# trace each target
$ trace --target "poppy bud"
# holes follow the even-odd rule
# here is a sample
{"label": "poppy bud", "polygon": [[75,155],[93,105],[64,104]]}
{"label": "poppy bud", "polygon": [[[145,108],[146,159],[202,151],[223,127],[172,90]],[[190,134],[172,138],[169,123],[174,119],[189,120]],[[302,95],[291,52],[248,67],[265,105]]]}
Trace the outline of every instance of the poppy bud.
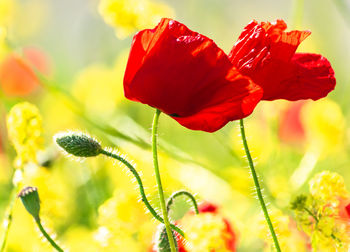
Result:
{"label": "poppy bud", "polygon": [[68,153],[78,157],[89,157],[96,156],[100,154],[102,150],[102,148],[99,142],[91,137],[80,132],[69,132],[61,134],[56,134],[54,138],[56,143],[64,150]]}
{"label": "poppy bud", "polygon": [[[156,241],[154,249],[154,251],[161,252],[170,252],[170,246],[167,234],[166,229],[164,224],[160,224],[158,227],[158,231],[156,235]],[[172,232],[173,238],[175,241],[176,252],[177,250],[178,252],[178,246],[176,237],[173,231]]]}
{"label": "poppy bud", "polygon": [[39,219],[40,205],[40,201],[38,191],[36,187],[26,187],[19,193],[18,197],[20,197],[23,204],[27,211],[37,220]]}

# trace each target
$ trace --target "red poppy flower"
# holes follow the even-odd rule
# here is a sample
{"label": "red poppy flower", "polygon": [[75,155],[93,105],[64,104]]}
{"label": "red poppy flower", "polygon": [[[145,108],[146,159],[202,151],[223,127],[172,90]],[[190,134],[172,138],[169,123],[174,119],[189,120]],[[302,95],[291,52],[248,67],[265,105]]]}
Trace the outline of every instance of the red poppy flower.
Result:
{"label": "red poppy flower", "polygon": [[243,74],[251,77],[254,82],[263,88],[264,91],[263,100],[287,99],[293,101],[303,99],[311,99],[316,100],[326,96],[331,91],[334,89],[336,82],[333,70],[328,60],[324,57],[318,54],[306,53],[295,53],[296,49],[303,40],[312,33],[308,31],[295,31],[285,32],[287,25],[283,20],[277,20],[277,23],[262,22],[260,23],[253,21],[247,25],[234,46],[229,55],[231,61],[239,70]]}
{"label": "red poppy flower", "polygon": [[250,115],[262,96],[262,90],[247,77],[241,75],[230,61],[228,57],[211,39],[190,30],[185,25],[170,19],[163,19],[155,28],[141,31],[134,36],[124,78],[124,89],[125,95],[128,99],[150,105],[169,115],[182,125],[190,129],[211,132],[218,130],[230,121],[243,118]]}
{"label": "red poppy flower", "polygon": [[39,50],[32,48],[25,48],[23,51],[23,57],[20,56],[14,53],[9,54],[0,65],[0,84],[3,91],[6,95],[11,96],[23,96],[28,95],[35,91],[40,85],[39,80],[33,70],[29,64],[32,64],[39,71],[45,74],[49,73],[49,66],[48,61],[45,55]]}

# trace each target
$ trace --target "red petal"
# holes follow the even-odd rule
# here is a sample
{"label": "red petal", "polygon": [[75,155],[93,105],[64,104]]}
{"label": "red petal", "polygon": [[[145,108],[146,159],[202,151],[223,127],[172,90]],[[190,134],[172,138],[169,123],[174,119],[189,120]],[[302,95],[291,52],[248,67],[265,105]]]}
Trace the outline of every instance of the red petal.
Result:
{"label": "red petal", "polygon": [[262,100],[286,99],[291,101],[303,99],[311,99],[315,100],[326,96],[335,86],[335,81],[334,72],[328,60],[320,55],[312,54],[294,54],[297,47],[306,37],[310,35],[310,31],[297,31],[285,32],[286,26],[285,22],[280,20],[273,24],[269,23],[258,23],[254,21],[247,25],[229,55],[231,62],[244,74],[250,77],[254,82],[262,87],[264,92]]}
{"label": "red petal", "polygon": [[208,202],[203,202],[205,203],[200,204],[198,207],[199,212],[201,213],[205,213],[209,212],[212,213],[216,213],[218,209],[218,207],[217,206],[213,204]]}
{"label": "red petal", "polygon": [[292,58],[298,46],[305,38],[312,33],[308,31],[299,31],[283,32],[287,27],[283,20],[277,20],[277,22],[272,24],[268,22],[257,23],[256,21],[253,21],[247,25],[229,54],[229,57],[232,63],[244,74],[252,74],[252,72],[264,66],[264,63],[277,60],[287,62]]}
{"label": "red petal", "polygon": [[182,125],[193,130],[202,130],[208,132],[214,132],[226,125],[230,121],[241,119],[251,114],[257,104],[261,99],[263,93],[260,87],[251,82],[250,81],[250,86],[247,86],[250,80],[242,78],[242,76],[237,73],[237,79],[235,85],[227,85],[215,91],[214,95],[208,100],[203,100],[205,108],[192,115],[184,117],[172,117]]}
{"label": "red petal", "polygon": [[325,97],[328,93],[334,89],[336,82],[333,70],[328,60],[324,57],[318,54],[298,53],[293,56],[293,57],[290,63],[281,63],[277,64],[272,62],[251,78],[258,81],[264,89],[264,95],[263,99],[267,100],[284,99],[294,101],[304,99],[311,99],[316,100]]}
{"label": "red petal", "polygon": [[349,217],[350,217],[350,204],[346,205],[345,209]]}
{"label": "red petal", "polygon": [[242,118],[250,114],[262,96],[260,88],[251,82],[251,80],[239,74],[223,51],[210,39],[189,29],[181,23],[168,19],[163,19],[154,30],[145,30],[138,33],[134,38],[124,79],[124,89],[125,95],[128,99],[141,102],[157,108],[170,115],[184,126],[193,129],[202,130],[211,132],[217,130],[226,124],[230,120]]}

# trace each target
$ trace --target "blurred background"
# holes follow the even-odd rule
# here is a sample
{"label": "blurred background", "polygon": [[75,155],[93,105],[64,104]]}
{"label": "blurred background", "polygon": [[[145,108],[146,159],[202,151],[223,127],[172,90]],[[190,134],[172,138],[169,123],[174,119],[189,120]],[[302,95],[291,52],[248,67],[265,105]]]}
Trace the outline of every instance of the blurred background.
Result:
{"label": "blurred background", "polygon": [[[225,52],[229,52],[244,27],[250,20],[265,21],[285,20],[290,29],[312,30],[312,35],[301,44],[298,51],[319,53],[328,58],[335,70],[337,81],[336,89],[326,98],[315,102],[301,101],[292,103],[287,101],[261,102],[245,123],[248,139],[269,207],[278,216],[287,216],[278,232],[286,244],[302,244],[292,251],[307,251],[305,237],[297,231],[290,208],[290,199],[303,192],[308,192],[308,181],[317,173],[324,170],[335,171],[343,176],[346,185],[350,181],[349,162],[350,77],[348,69],[350,64],[350,2],[346,0],[271,1],[203,0],[152,1],[140,0],[0,0],[0,193],[0,216],[5,216],[13,187],[16,153],[8,138],[6,118],[11,108],[19,102],[27,101],[37,106],[42,117],[43,141],[37,153],[37,164],[26,165],[24,175],[27,184],[38,187],[42,203],[42,218],[47,228],[56,234],[61,244],[71,251],[148,251],[151,247],[157,224],[145,210],[139,197],[136,185],[126,169],[110,160],[99,157],[78,162],[63,155],[52,142],[54,133],[67,130],[82,130],[99,139],[103,145],[116,148],[137,164],[152,204],[158,206],[150,146],[150,131],[154,110],[147,106],[127,100],[123,94],[122,80],[133,34],[141,29],[154,27],[162,16],[173,17],[190,28],[213,39]],[[160,165],[166,196],[177,190],[185,189],[195,194],[199,202],[210,202],[218,207],[221,216],[229,221],[234,229],[237,251],[270,251],[271,242],[266,230],[242,148],[238,122],[231,122],[219,131],[212,134],[187,130],[165,114],[160,117]],[[50,247],[42,241],[31,217],[25,211],[20,202],[16,201],[6,251],[50,251]],[[180,219],[191,207],[185,200],[179,200],[171,214],[173,219]],[[33,78],[32,68],[40,77]]]}

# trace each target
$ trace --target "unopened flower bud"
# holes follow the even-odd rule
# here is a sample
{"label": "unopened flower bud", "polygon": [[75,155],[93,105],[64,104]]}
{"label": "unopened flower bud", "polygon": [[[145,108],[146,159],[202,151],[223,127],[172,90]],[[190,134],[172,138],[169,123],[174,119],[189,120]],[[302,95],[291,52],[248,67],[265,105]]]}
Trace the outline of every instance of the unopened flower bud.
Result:
{"label": "unopened flower bud", "polygon": [[291,209],[294,210],[298,210],[300,211],[305,209],[307,200],[307,196],[302,194],[298,196],[291,202]]}
{"label": "unopened flower bud", "polygon": [[68,132],[66,133],[60,134],[56,134],[55,138],[55,142],[64,150],[68,153],[78,157],[89,157],[96,156],[100,154],[102,150],[100,143],[93,138],[80,132]]}
{"label": "unopened flower bud", "polygon": [[20,197],[23,204],[27,211],[37,220],[39,219],[40,205],[40,201],[38,191],[36,187],[26,187],[19,193],[18,197]]}
{"label": "unopened flower bud", "polygon": [[[169,252],[171,251],[169,241],[167,234],[166,229],[164,224],[160,224],[158,227],[158,231],[156,235],[156,239],[155,246],[154,250],[158,252]],[[176,250],[177,252],[178,250],[178,246],[176,237],[173,231],[172,232],[173,238],[175,242]]]}

